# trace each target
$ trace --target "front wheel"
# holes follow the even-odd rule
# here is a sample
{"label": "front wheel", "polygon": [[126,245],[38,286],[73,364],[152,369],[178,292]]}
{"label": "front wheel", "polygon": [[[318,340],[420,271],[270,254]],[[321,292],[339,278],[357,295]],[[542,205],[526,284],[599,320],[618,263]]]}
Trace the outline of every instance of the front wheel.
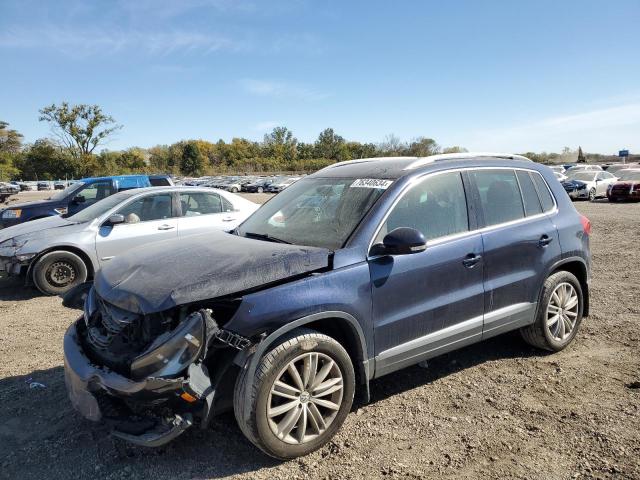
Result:
{"label": "front wheel", "polygon": [[529,344],[535,347],[552,351],[559,351],[565,348],[574,338],[579,328],[582,319],[584,304],[583,292],[579,281],[574,275],[566,271],[560,271],[548,277],[544,284],[541,301],[539,305],[536,319],[533,325],[521,329],[522,338]]}
{"label": "front wheel", "polygon": [[264,191],[263,187],[258,187],[257,189],[257,193],[263,193]]}
{"label": "front wheel", "polygon": [[597,197],[596,190],[597,189],[593,188],[589,191],[589,199],[592,203],[593,202],[595,201]]}
{"label": "front wheel", "polygon": [[246,366],[242,371],[237,381],[234,396],[234,410],[237,421],[244,434],[251,442],[270,456],[284,460],[306,455],[321,447],[333,437],[344,421],[352,405],[355,387],[355,375],[349,355],[337,340],[309,329],[298,329],[282,340],[260,360],[254,378],[249,378]]}
{"label": "front wheel", "polygon": [[84,261],[77,255],[71,252],[65,251],[53,251],[42,256],[36,263],[33,268],[33,281],[36,287],[43,293],[47,295],[61,295],[77,285],[85,282],[88,275],[87,267]]}

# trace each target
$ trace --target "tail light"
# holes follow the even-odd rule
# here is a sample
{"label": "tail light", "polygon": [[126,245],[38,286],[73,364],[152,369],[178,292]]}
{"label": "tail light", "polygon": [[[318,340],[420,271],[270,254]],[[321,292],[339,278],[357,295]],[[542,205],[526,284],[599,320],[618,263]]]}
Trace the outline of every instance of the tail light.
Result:
{"label": "tail light", "polygon": [[580,215],[580,219],[583,227],[583,230],[586,235],[590,235],[591,233],[591,223],[589,219],[585,216],[584,215]]}

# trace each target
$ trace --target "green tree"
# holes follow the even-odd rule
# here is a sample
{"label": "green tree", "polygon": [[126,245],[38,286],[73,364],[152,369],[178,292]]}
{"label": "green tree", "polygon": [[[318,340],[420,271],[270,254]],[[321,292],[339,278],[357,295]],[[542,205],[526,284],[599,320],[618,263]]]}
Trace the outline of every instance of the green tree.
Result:
{"label": "green tree", "polygon": [[285,127],[275,127],[271,133],[264,135],[263,148],[264,156],[279,159],[283,159],[290,162],[296,158],[297,150],[297,140],[291,131]]}
{"label": "green tree", "polygon": [[345,142],[344,138],[336,134],[332,128],[325,128],[319,135],[314,145],[315,157],[318,158],[330,159],[336,161],[345,160],[348,154],[348,151],[345,147]]}
{"label": "green tree", "polygon": [[0,120],[0,180],[15,178],[19,173],[19,169],[14,165],[20,155],[23,137],[20,133],[13,129],[8,129],[9,123]]}
{"label": "green tree", "polygon": [[81,163],[73,158],[66,149],[61,148],[49,139],[39,139],[31,145],[26,148],[19,162],[16,166],[20,169],[22,178],[28,179],[51,180],[65,178],[80,178],[86,170]]}
{"label": "green tree", "polygon": [[408,146],[407,153],[409,156],[424,157],[436,154],[440,152],[440,147],[435,140],[425,137],[418,137],[411,142]]}
{"label": "green tree", "polygon": [[442,153],[465,153],[469,151],[466,148],[458,146],[454,146],[450,147],[447,147],[442,150]]}
{"label": "green tree", "polygon": [[194,141],[188,141],[184,146],[180,166],[181,172],[186,175],[195,176],[200,175],[204,169],[205,163],[205,158],[200,151],[198,144]]}
{"label": "green tree", "polygon": [[89,105],[85,104],[71,105],[64,101],[61,105],[52,104],[41,109],[39,120],[49,122],[54,134],[70,152],[75,159],[80,159],[93,153],[96,147],[105,141],[111,135],[123,126],[117,125],[113,117],[103,113],[101,108],[97,105]]}

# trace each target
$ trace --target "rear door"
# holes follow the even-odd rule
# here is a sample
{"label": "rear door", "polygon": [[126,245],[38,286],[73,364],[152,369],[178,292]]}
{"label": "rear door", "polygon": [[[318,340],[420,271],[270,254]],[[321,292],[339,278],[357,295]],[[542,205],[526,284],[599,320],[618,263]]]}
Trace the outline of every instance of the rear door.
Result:
{"label": "rear door", "polygon": [[475,188],[474,194],[479,205],[480,221],[483,225],[482,238],[484,249],[484,269],[485,307],[483,339],[534,322],[539,293],[550,265],[560,258],[561,252],[556,228],[550,216],[556,211],[555,203],[549,204],[546,196],[543,204],[537,192],[536,183],[548,188],[538,172],[509,168],[484,168],[470,171],[469,176]]}
{"label": "rear door", "polygon": [[237,226],[238,216],[230,202],[220,195],[213,192],[180,192],[179,199],[181,210],[181,216],[178,220],[178,236],[182,237],[195,234],[208,232],[212,230],[231,230]]}
{"label": "rear door", "polygon": [[134,199],[120,208],[117,212],[125,217],[125,223],[115,225],[103,224],[96,237],[96,250],[98,258],[101,264],[128,250],[156,241],[177,238],[177,232],[178,220],[172,204],[172,193],[164,193],[150,194]]}
{"label": "rear door", "polygon": [[427,240],[426,251],[409,255],[377,256],[369,258],[372,291],[376,357],[376,377],[480,339],[482,330],[483,302],[482,234],[475,232],[475,215],[469,216],[462,174],[458,172],[447,172],[429,176],[409,189],[394,206],[378,232],[373,243],[379,243],[389,231],[399,227],[410,227],[421,231]]}

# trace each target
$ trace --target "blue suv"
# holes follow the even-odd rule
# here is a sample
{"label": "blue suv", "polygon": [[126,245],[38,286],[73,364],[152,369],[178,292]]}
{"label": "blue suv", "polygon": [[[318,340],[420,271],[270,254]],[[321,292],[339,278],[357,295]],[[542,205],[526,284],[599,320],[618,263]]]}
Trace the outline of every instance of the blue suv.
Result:
{"label": "blue suv", "polygon": [[153,186],[169,186],[174,184],[168,175],[121,175],[119,176],[86,178],[75,182],[65,189],[54,194],[47,200],[13,204],[9,207],[0,211],[0,228],[5,228],[32,220],[63,214],[72,215],[100,200],[120,191],[135,188],[141,188]]}
{"label": "blue suv", "polygon": [[196,424],[205,429],[213,416],[231,408],[245,437],[269,455],[283,460],[306,454],[324,445],[339,429],[349,411],[356,391],[368,402],[370,380],[504,332],[519,329],[526,342],[541,349],[560,351],[572,341],[589,309],[590,221],[578,213],[551,170],[517,155],[483,154],[453,154],[418,158],[378,158],[339,163],[299,180],[260,208],[231,234],[220,233],[154,244],[118,257],[98,272],[91,290],[71,292],[64,302],[70,306],[84,295],[84,315],[68,329],[64,341],[66,383],[72,404],[86,419],[109,422],[116,436],[141,445],[162,445]]}

